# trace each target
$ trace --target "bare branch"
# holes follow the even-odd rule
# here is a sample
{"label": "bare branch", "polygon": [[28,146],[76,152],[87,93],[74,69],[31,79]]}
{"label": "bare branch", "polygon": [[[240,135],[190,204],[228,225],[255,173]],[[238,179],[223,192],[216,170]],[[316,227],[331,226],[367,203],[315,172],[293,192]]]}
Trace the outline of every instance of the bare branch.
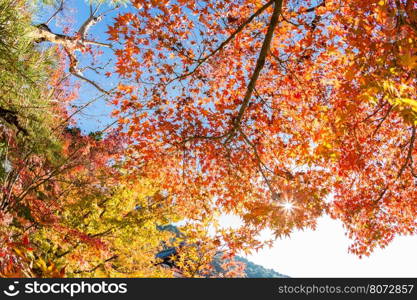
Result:
{"label": "bare branch", "polygon": [[64,6],[64,0],[61,0],[60,4],[58,8],[45,23],[47,26],[51,21],[52,19],[56,17],[57,14],[63,10]]}
{"label": "bare branch", "polygon": [[93,86],[103,94],[110,95],[110,92],[104,89],[98,84],[92,80],[84,76],[78,66],[79,61],[74,52],[84,49],[89,45],[92,45],[112,48],[111,44],[99,42],[87,39],[87,35],[90,28],[102,20],[105,15],[111,11],[118,8],[117,6],[104,12],[97,16],[95,16],[101,5],[98,5],[94,10],[90,6],[90,15],[80,27],[76,34],[72,36],[65,35],[52,32],[52,30],[47,25],[56,14],[63,9],[63,0],[62,0],[59,9],[50,17],[46,23],[37,25],[32,33],[32,36],[36,42],[49,42],[62,46],[68,57],[70,63],[69,68],[69,72],[76,77],[88,83]]}
{"label": "bare branch", "polygon": [[75,72],[71,72],[74,76],[88,83],[93,86],[99,91],[104,94],[109,95],[111,95],[111,92],[106,90],[101,87],[95,82],[94,81],[89,79],[85,77],[79,73]]}
{"label": "bare branch", "polygon": [[94,15],[90,15],[90,16],[81,26],[77,33],[79,37],[83,38],[81,39],[86,39],[87,37],[88,32],[90,28],[103,19],[103,17],[102,15],[95,17]]}
{"label": "bare branch", "polygon": [[100,3],[93,11],[92,6],[90,6],[90,15],[84,22],[80,27],[77,33],[77,35],[83,39],[84,41],[87,37],[88,31],[89,31],[91,27],[102,21],[102,20],[105,16],[107,14],[119,8],[121,6],[116,6],[96,16],[95,15],[99,9],[101,5]]}

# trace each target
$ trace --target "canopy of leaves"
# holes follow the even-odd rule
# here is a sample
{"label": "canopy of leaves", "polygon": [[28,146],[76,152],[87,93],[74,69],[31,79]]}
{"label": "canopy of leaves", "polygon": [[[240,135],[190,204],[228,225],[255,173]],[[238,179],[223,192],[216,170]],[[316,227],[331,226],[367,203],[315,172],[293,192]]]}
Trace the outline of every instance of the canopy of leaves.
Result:
{"label": "canopy of leaves", "polygon": [[118,16],[108,30],[110,40],[118,42],[116,72],[123,78],[113,102],[119,108],[113,113],[120,116],[120,126],[131,140],[132,166],[139,160],[148,162],[143,171],[152,177],[165,179],[164,187],[186,208],[188,218],[196,218],[220,207],[225,211],[242,217],[247,227],[257,231],[267,227],[273,229],[277,236],[289,234],[295,228],[314,227],[316,218],[325,211],[342,220],[355,241],[350,250],[357,254],[368,254],[377,246],[385,247],[396,234],[413,234],[417,231],[416,214],[415,128],[416,118],[415,78],[416,62],[416,3],[410,0],[320,1],[148,1],[134,0],[136,10]]}
{"label": "canopy of leaves", "polygon": [[87,135],[71,125],[73,113],[68,112],[69,103],[76,97],[77,90],[68,80],[65,71],[65,58],[58,48],[42,49],[32,35],[31,12],[24,1],[0,0],[0,7],[0,63],[1,99],[0,105],[1,137],[0,244],[0,275],[8,277],[118,276],[151,277],[161,277],[172,276],[172,271],[164,269],[156,264],[155,255],[170,235],[157,229],[157,225],[163,225],[180,220],[173,206],[168,206],[158,187],[149,180],[132,178],[126,180],[115,159],[123,150],[123,141],[114,133],[93,132]]}
{"label": "canopy of leaves", "polygon": [[[259,241],[259,232],[270,228],[277,237],[290,234],[294,229],[315,228],[317,218],[326,213],[341,220],[353,242],[349,250],[358,255],[368,255],[377,247],[385,247],[397,235],[417,233],[417,172],[415,168],[417,112],[416,84],[417,66],[417,4],[412,0],[325,0],[233,0],[87,1],[89,15],[78,28],[59,28],[59,22],[49,26],[73,2],[41,0],[31,7],[25,0],[0,0],[0,244],[0,275],[5,276],[136,276],[233,277],[243,273],[243,264],[232,259],[237,252],[249,253],[271,243]],[[78,95],[78,87],[73,78],[101,93],[111,107],[115,121],[103,130],[87,134],[75,125],[74,116],[94,101]],[[155,254],[162,249],[175,249],[173,269],[164,269]],[[41,24],[31,25],[32,7],[53,9],[53,13]],[[118,9],[117,17],[108,19],[107,41],[90,29]],[[223,228],[219,220],[227,214],[239,217],[243,225],[238,228]],[[96,62],[104,47],[105,60],[115,58],[117,63],[98,66]],[[223,273],[215,272],[212,261],[220,255]],[[160,229],[179,221],[181,233]],[[79,106],[72,103],[75,99],[86,102]]]}

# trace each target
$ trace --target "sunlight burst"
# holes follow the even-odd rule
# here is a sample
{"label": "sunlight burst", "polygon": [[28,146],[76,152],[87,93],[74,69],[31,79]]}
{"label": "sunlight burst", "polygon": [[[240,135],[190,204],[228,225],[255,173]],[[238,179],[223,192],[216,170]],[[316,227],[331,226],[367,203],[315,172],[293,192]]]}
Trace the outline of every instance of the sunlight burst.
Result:
{"label": "sunlight burst", "polygon": [[292,202],[288,201],[285,202],[281,204],[283,205],[281,205],[285,211],[289,213],[293,211],[294,207],[294,204]]}

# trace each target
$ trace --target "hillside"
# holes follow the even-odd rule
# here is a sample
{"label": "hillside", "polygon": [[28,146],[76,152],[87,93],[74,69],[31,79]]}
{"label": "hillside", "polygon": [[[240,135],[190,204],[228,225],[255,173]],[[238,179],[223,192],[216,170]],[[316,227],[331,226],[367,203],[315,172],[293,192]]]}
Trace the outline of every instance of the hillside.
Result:
{"label": "hillside", "polygon": [[[245,272],[247,278],[288,278],[288,276],[282,274],[272,269],[268,269],[260,265],[258,265],[240,256],[236,256],[235,259],[237,261],[242,262],[246,265]],[[166,262],[170,260],[166,260],[176,254],[177,254],[176,248],[169,248],[159,252],[156,257],[160,259],[165,259]],[[168,231],[174,233],[179,238],[182,234],[180,230],[175,226],[171,224],[163,226],[157,226],[157,229],[161,231]],[[222,268],[221,266],[223,262],[219,256],[217,256],[212,263],[218,273],[222,273]]]}
{"label": "hillside", "polygon": [[234,258],[236,259],[235,260],[242,262],[246,264],[245,272],[248,278],[288,278],[288,276],[280,273],[272,269],[268,269],[260,265],[254,263],[242,257],[238,256]]}

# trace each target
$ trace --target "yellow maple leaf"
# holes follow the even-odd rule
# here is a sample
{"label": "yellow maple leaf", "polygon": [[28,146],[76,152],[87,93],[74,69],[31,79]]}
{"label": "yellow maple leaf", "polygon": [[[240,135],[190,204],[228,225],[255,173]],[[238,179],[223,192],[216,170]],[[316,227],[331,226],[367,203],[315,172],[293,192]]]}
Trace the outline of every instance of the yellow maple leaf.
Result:
{"label": "yellow maple leaf", "polygon": [[400,59],[399,63],[403,66],[407,67],[411,69],[413,69],[417,67],[417,56],[414,56],[409,54],[405,54],[400,57]]}

